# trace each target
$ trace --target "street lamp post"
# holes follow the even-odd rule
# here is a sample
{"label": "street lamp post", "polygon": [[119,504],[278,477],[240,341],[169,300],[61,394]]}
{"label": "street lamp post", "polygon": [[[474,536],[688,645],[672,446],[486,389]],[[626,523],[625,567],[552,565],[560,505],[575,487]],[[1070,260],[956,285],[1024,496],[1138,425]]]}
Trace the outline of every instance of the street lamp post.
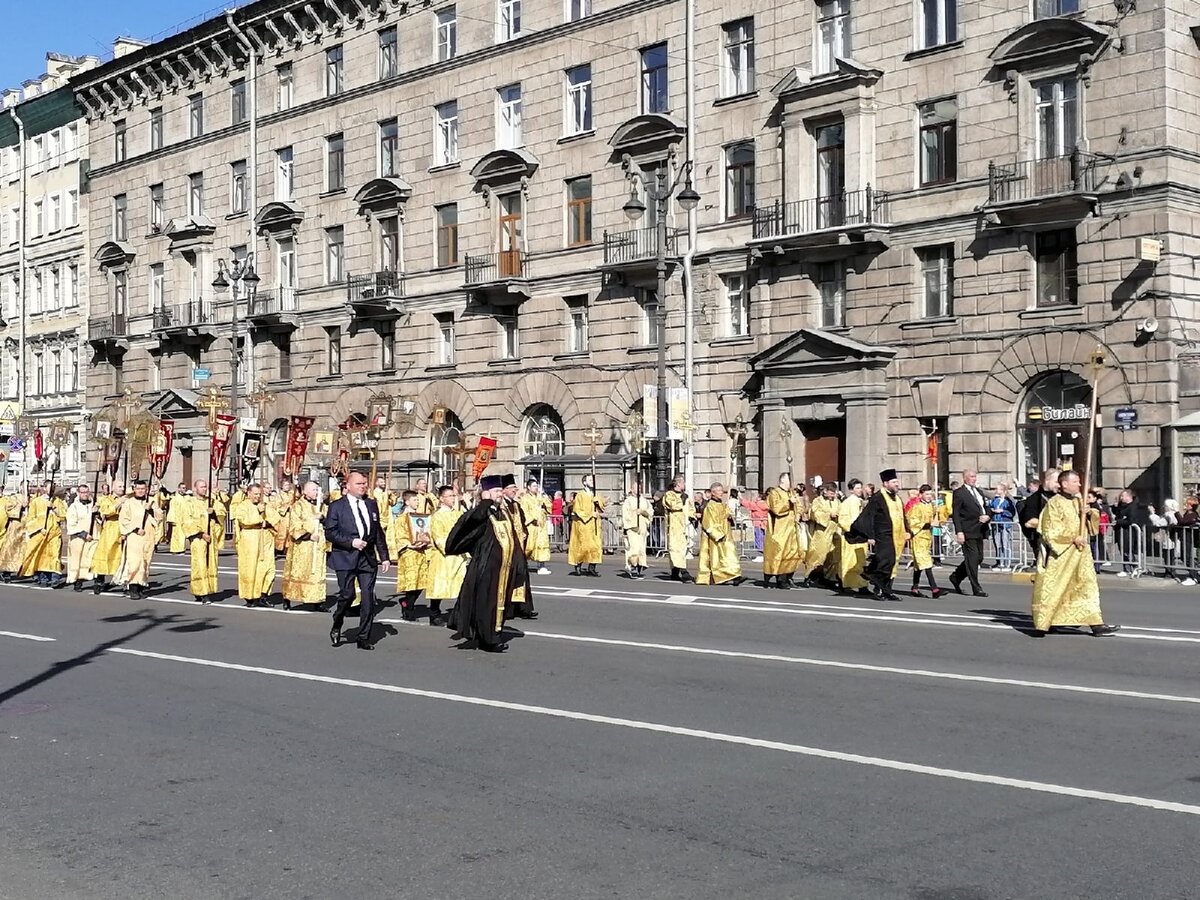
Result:
{"label": "street lamp post", "polygon": [[622,161],[630,186],[630,196],[622,208],[626,215],[632,222],[641,219],[647,211],[646,204],[639,195],[639,187],[655,208],[656,303],[655,317],[657,326],[657,430],[655,460],[656,489],[662,491],[666,490],[670,474],[668,470],[670,456],[666,367],[666,323],[667,247],[668,242],[667,219],[670,199],[676,196],[680,206],[686,211],[694,210],[701,199],[691,182],[691,161],[686,162],[672,181],[663,164],[657,166],[652,179],[639,170],[627,154]]}
{"label": "street lamp post", "polygon": [[[252,304],[261,280],[254,267],[254,254],[250,253],[243,259],[217,260],[218,273],[212,284],[215,294],[222,295],[229,288],[232,293],[231,379],[230,406],[232,414],[237,418],[239,401],[238,302],[244,294]],[[230,494],[234,493],[237,487],[239,459],[235,443],[235,452],[229,454]]]}

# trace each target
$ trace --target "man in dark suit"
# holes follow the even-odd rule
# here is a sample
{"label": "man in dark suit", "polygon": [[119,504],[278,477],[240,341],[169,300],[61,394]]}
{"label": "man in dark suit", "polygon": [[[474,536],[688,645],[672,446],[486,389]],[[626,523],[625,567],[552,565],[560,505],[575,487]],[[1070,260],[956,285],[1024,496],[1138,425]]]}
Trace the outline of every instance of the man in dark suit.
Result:
{"label": "man in dark suit", "polygon": [[325,520],[325,533],[332,546],[328,561],[337,574],[338,596],[330,636],[333,647],[339,646],[344,619],[354,600],[356,582],[361,596],[356,646],[363,650],[371,650],[370,635],[374,614],[374,590],[378,572],[387,573],[391,563],[376,501],[367,496],[368,486],[366,475],[351,472],[346,479],[344,496],[330,504]]}
{"label": "man in dark suit", "polygon": [[979,583],[978,572],[983,556],[983,547],[990,530],[990,517],[987,513],[986,502],[976,486],[978,476],[974,470],[965,470],[963,474],[963,483],[952,495],[952,516],[956,533],[956,539],[963,549],[963,560],[950,577],[951,584],[958,593],[963,593],[961,584],[964,579],[969,579],[974,595],[978,597],[988,596]]}

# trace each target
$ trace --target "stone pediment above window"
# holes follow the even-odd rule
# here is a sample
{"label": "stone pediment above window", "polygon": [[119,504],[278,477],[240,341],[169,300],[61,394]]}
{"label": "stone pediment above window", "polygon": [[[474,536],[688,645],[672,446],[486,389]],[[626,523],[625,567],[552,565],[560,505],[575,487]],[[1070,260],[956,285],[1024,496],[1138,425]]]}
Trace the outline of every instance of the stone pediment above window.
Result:
{"label": "stone pediment above window", "polygon": [[896,348],[860,342],[845,335],[811,328],[802,328],[750,359],[751,370],[761,374],[779,374],[814,370],[827,371],[853,370],[886,367],[896,355]]}
{"label": "stone pediment above window", "polygon": [[473,167],[470,174],[475,180],[478,187],[493,187],[518,183],[531,177],[540,165],[539,160],[531,153],[523,149],[501,149],[492,151],[480,159]]}
{"label": "stone pediment above window", "polygon": [[135,252],[129,245],[123,242],[109,241],[101,245],[94,256],[101,269],[119,268],[128,265],[134,258]]}
{"label": "stone pediment above window", "polygon": [[610,139],[609,144],[618,156],[627,153],[633,155],[651,149],[662,148],[682,141],[685,133],[684,125],[668,114],[641,114],[627,120],[617,128]]}
{"label": "stone pediment above window", "polygon": [[884,71],[866,66],[850,58],[837,58],[835,70],[829,73],[815,74],[800,67],[792,67],[771,89],[772,94],[782,101],[789,102],[799,99],[871,87],[882,77]]}
{"label": "stone pediment above window", "polygon": [[181,418],[189,418],[197,415],[197,404],[201,398],[197,392],[191,390],[179,388],[161,390],[151,401],[147,407],[147,411],[158,416],[169,416]]}
{"label": "stone pediment above window", "polygon": [[179,219],[173,219],[168,222],[165,231],[172,251],[182,251],[192,249],[198,246],[208,246],[212,244],[216,228],[215,223],[207,217],[202,215],[189,215]]}
{"label": "stone pediment above window", "polygon": [[364,184],[353,197],[358,207],[359,214],[367,217],[395,213],[408,201],[412,193],[412,188],[405,180],[398,177],[377,177]]}
{"label": "stone pediment above window", "polygon": [[271,201],[263,206],[255,218],[255,225],[260,235],[281,235],[287,233],[294,233],[304,219],[305,213],[295,201]]}
{"label": "stone pediment above window", "polygon": [[1098,25],[1076,18],[1054,17],[1029,22],[1009,33],[988,56],[996,69],[1022,71],[1040,67],[1050,63],[1068,61],[1087,69],[1110,36],[1108,30]]}

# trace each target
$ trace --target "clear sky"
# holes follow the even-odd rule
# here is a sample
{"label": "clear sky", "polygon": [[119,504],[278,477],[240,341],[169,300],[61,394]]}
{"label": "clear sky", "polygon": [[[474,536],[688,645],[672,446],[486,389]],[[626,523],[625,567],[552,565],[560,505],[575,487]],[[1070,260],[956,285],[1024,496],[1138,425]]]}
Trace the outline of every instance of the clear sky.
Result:
{"label": "clear sky", "polygon": [[45,72],[45,53],[53,52],[71,55],[95,55],[105,59],[110,58],[113,38],[126,35],[146,40],[163,37],[197,21],[219,14],[224,8],[243,5],[239,0],[143,0],[39,0],[33,3],[17,4],[15,0],[0,0],[0,7],[13,6],[4,17],[5,21],[0,30],[0,89],[14,87]]}

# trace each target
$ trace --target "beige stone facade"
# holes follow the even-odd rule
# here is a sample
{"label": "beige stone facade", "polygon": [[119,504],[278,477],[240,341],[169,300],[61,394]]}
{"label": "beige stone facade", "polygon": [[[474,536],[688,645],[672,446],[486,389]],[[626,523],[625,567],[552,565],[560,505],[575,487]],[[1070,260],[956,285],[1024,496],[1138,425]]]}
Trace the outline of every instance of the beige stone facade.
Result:
{"label": "beige stone facade", "polygon": [[[1106,358],[1099,394],[1101,482],[1159,492],[1177,489],[1166,427],[1196,407],[1197,385],[1180,376],[1197,340],[1194,259],[1200,123],[1194,19],[1169,0],[1111,4],[1088,0],[984,7],[951,1],[701,4],[696,23],[694,185],[701,195],[691,288],[695,329],[694,453],[697,482],[727,478],[756,487],[787,467],[806,477],[871,479],[891,464],[912,484],[971,466],[989,483],[1081,457],[1081,423],[1090,416],[1087,359],[1098,346]],[[89,237],[99,264],[87,282],[93,317],[112,313],[117,280],[126,285],[123,335],[93,335],[88,406],[101,406],[127,385],[145,392],[151,407],[177,419],[188,451],[168,476],[197,475],[207,463],[196,392],[210,384],[229,389],[234,307],[210,289],[220,259],[252,252],[261,281],[255,303],[237,309],[237,341],[244,346],[242,397],[261,379],[276,396],[269,419],[308,412],[327,430],[382,392],[416,401],[416,429],[381,445],[384,460],[447,462],[432,412],[444,407],[468,437],[498,437],[497,465],[574,481],[588,465],[590,425],[599,427],[598,465],[610,489],[632,463],[622,426],[655,380],[653,232],[649,218],[631,225],[621,210],[631,191],[626,169],[679,176],[686,161],[683,3],[524,3],[515,35],[513,6],[481,0],[420,7],[377,0],[333,0],[321,5],[262,1],[115,60],[72,81],[93,133]],[[667,319],[668,386],[683,384],[685,212],[672,208]],[[114,241],[109,207],[124,195],[129,215],[127,240]],[[257,49],[256,90],[236,86],[249,78],[244,39]],[[127,127],[127,160],[114,160],[114,121]],[[1133,409],[1138,428],[1116,430],[1116,411]],[[450,11],[455,16],[454,58],[448,56]],[[253,117],[258,153],[249,161]]]}

